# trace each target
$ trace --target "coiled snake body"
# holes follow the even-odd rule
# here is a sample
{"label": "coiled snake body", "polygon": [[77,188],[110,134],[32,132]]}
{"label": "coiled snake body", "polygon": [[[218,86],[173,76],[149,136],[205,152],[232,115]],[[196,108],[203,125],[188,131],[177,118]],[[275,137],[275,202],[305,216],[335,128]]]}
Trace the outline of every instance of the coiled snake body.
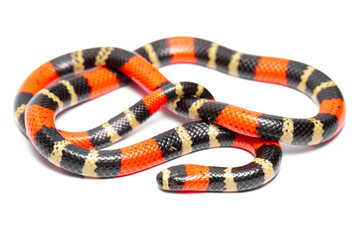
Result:
{"label": "coiled snake body", "polygon": [[[91,177],[111,177],[127,175],[152,167],[193,151],[215,147],[234,147],[244,149],[252,153],[255,157],[251,163],[238,167],[211,167],[188,164],[171,167],[159,173],[156,179],[163,190],[198,191],[242,191],[259,187],[273,178],[279,170],[282,154],[278,141],[289,144],[306,145],[314,145],[327,141],[338,133],[344,125],[345,106],[342,94],[336,84],[322,72],[306,64],[284,59],[251,55],[237,52],[205,40],[188,37],[174,37],[156,41],[131,52],[111,47],[92,48],[67,54],[47,62],[34,71],[21,86],[15,100],[15,119],[20,129],[30,140],[41,155],[57,166],[73,173]],[[298,119],[275,116],[259,113],[228,104],[215,101],[209,91],[200,85],[194,83],[184,82],[173,84],[160,73],[157,68],[176,63],[189,63],[208,67],[238,77],[251,80],[278,84],[296,89],[306,94],[319,104],[319,113],[312,118]],[[99,126],[85,132],[69,132],[58,130],[55,125],[55,114],[89,99],[95,98],[118,88],[129,80],[133,80],[150,94],[115,117]],[[187,117],[203,120],[182,125],[147,140],[124,148],[112,150],[99,150],[119,140],[142,123],[166,104],[171,111]]]}

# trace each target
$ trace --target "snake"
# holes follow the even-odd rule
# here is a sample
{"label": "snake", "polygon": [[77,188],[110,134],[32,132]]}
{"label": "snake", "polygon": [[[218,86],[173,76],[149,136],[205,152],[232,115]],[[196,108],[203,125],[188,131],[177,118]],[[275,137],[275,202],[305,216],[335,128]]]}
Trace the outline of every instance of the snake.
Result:
{"label": "snake", "polygon": [[[70,172],[87,177],[102,178],[125,176],[150,168],[195,151],[218,147],[232,147],[246,150],[254,156],[253,161],[245,165],[236,167],[224,167],[187,164],[170,167],[160,172],[156,177],[158,185],[165,191],[232,192],[246,191],[260,187],[272,180],[279,171],[282,157],[281,143],[299,145],[315,145],[329,141],[342,130],[345,120],[345,101],[339,88],[332,79],[319,70],[307,64],[287,59],[253,55],[235,51],[210,41],[192,37],[171,37],[149,43],[131,52],[126,50],[114,47],[100,47],[81,50],[63,55],[45,63],[32,72],[23,83],[17,93],[14,105],[14,112],[16,124],[42,156],[55,165]],[[172,83],[157,70],[171,64],[195,64],[219,71],[240,78],[285,86],[300,91],[312,99],[319,107],[318,115],[310,118],[292,118],[260,113],[229,104],[216,101],[210,92],[199,84],[188,82]],[[149,94],[121,113],[95,128],[80,132],[69,132],[57,129],[55,125],[56,115],[83,102],[99,97],[128,83],[132,80]],[[146,140],[126,147],[110,150],[101,150],[119,140],[138,127],[164,106],[173,112],[195,120],[177,127]]]}

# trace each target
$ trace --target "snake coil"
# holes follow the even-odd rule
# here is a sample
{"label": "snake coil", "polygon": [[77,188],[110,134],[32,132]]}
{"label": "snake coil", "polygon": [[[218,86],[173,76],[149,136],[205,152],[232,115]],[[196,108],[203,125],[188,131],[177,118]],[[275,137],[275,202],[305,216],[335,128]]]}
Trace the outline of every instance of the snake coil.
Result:
{"label": "snake coil", "polygon": [[[173,191],[242,191],[256,188],[270,181],[279,171],[282,154],[281,148],[278,142],[300,145],[313,145],[328,141],[343,128],[345,116],[345,104],[341,92],[335,83],[321,71],[302,63],[284,59],[251,55],[235,51],[205,40],[189,37],[173,37],[152,42],[132,52],[112,47],[93,48],[70,53],[54,59],[42,65],[27,78],[18,91],[15,101],[15,119],[19,128],[30,140],[41,155],[57,166],[76,174],[91,177],[112,177],[128,175],[157,165],[195,151],[217,147],[233,147],[247,150],[256,157],[251,163],[238,167],[211,167],[188,164],[171,167],[157,174],[157,181],[162,189]],[[319,104],[319,113],[312,118],[300,119],[268,115],[248,110],[232,105],[215,101],[211,93],[202,86],[194,83],[184,82],[173,84],[160,73],[156,68],[179,63],[196,64],[217,70],[240,78],[283,85],[296,89],[309,96]],[[149,93],[143,99],[113,118],[90,130],[81,132],[70,132],[58,130],[55,125],[55,116],[62,111],[87,100],[95,98],[114,90],[127,83],[130,79],[134,81]],[[127,147],[111,150],[99,150],[118,141],[128,133],[136,128],[165,105],[172,111],[187,117],[201,120],[182,125],[144,141]]]}

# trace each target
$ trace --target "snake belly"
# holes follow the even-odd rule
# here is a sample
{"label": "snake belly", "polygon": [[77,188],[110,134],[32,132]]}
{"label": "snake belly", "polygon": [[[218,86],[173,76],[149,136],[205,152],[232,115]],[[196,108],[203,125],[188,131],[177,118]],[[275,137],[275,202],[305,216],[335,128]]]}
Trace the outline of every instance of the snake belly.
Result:
{"label": "snake belly", "polygon": [[[332,80],[318,70],[304,64],[284,59],[261,57],[236,52],[205,40],[187,37],[174,37],[153,42],[135,50],[139,55],[120,49],[108,47],[89,49],[67,54],[46,63],[33,72],[22,85],[15,100],[15,118],[19,127],[30,139],[40,153],[56,165],[76,174],[94,177],[106,177],[121,176],[140,171],[194,151],[214,147],[229,146],[245,149],[256,157],[251,163],[241,167],[229,168],[183,165],[169,168],[158,174],[157,181],[164,190],[207,191],[240,191],[252,189],[260,186],[272,179],[278,172],[281,158],[281,149],[277,141],[294,144],[309,145],[325,142],[339,132],[344,123],[345,106],[341,92]],[[191,63],[209,67],[238,77],[279,84],[298,89],[318,101],[320,107],[319,114],[312,118],[304,119],[295,119],[258,113],[227,104],[213,101],[210,93],[203,95],[204,87],[197,85],[184,95],[189,95],[183,99],[184,84],[171,84],[156,68],[177,63]],[[136,104],[102,125],[88,131],[72,133],[56,129],[54,122],[55,113],[89,99],[93,99],[117,88],[130,79],[135,81],[150,94]],[[187,117],[200,118],[206,120],[183,125],[140,143],[125,148],[114,150],[98,150],[115,142],[139,125],[168,102],[170,109]],[[155,98],[154,91],[163,97]],[[50,84],[50,88],[44,88]]]}

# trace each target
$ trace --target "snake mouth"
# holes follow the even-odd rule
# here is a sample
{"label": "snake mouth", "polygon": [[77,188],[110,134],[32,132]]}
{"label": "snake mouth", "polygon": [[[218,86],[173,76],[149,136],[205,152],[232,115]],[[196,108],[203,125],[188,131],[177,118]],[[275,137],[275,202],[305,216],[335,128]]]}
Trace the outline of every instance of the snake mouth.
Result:
{"label": "snake mouth", "polygon": [[163,189],[163,182],[164,184],[163,177],[163,172],[159,172],[156,177],[156,180],[159,187]]}

